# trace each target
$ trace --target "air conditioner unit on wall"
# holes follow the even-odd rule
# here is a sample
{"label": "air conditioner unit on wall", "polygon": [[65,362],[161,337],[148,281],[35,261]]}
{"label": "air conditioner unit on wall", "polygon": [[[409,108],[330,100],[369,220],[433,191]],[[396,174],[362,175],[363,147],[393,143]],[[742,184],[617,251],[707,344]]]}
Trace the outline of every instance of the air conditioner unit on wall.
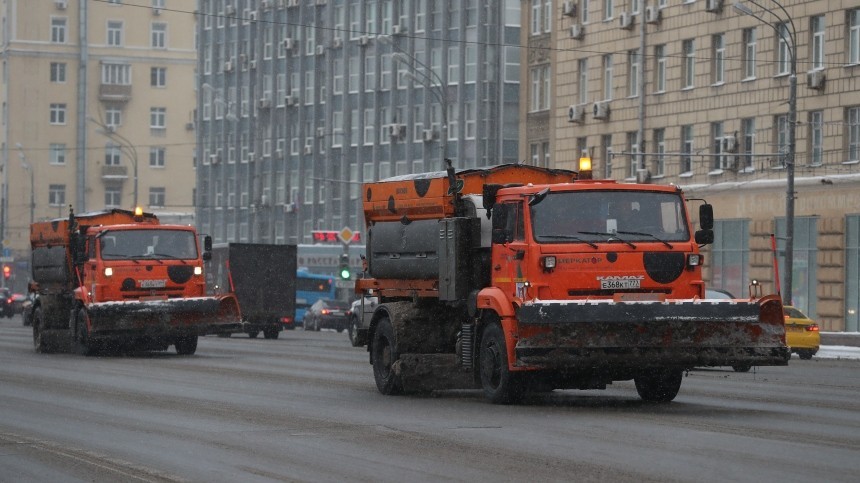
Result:
{"label": "air conditioner unit on wall", "polygon": [[705,8],[706,12],[719,13],[722,9],[723,0],[706,0]]}
{"label": "air conditioner unit on wall", "polygon": [[816,70],[807,73],[807,84],[808,88],[819,90],[824,88],[826,77],[824,70]]}
{"label": "air conditioner unit on wall", "polygon": [[266,109],[271,108],[271,99],[268,97],[264,97],[258,100],[258,107],[262,109]]}
{"label": "air conditioner unit on wall", "polygon": [[288,0],[287,5],[289,7],[298,7],[299,5],[299,0]]}
{"label": "air conditioner unit on wall", "polygon": [[234,66],[232,61],[225,61],[224,64],[223,71],[226,72],[231,72],[234,70]]}
{"label": "air conditioner unit on wall", "polygon": [[434,140],[436,136],[435,130],[431,129],[427,129],[422,132],[424,142],[430,142]]}
{"label": "air conditioner unit on wall", "polygon": [[582,39],[584,36],[584,25],[577,23],[570,26],[570,37],[574,39]]}
{"label": "air conditioner unit on wall", "polygon": [[737,148],[737,140],[735,136],[731,135],[732,136],[727,136],[722,139],[721,151],[727,153],[732,153],[736,152]]}
{"label": "air conditioner unit on wall", "polygon": [[570,17],[577,17],[577,6],[575,2],[571,0],[563,1],[562,8],[562,15]]}
{"label": "air conditioner unit on wall", "polygon": [[364,46],[370,45],[369,44],[370,40],[369,36],[365,35],[362,35],[364,36],[359,37],[359,45]]}
{"label": "air conditioner unit on wall", "polygon": [[232,5],[226,5],[225,8],[225,15],[226,15],[230,16],[235,15],[236,11],[235,7]]}
{"label": "air conditioner unit on wall", "polygon": [[64,10],[67,8],[67,0],[55,0],[55,6],[57,9]]}
{"label": "air conditioner unit on wall", "polygon": [[604,120],[609,118],[609,114],[610,110],[608,101],[602,101],[598,102],[595,102],[593,106],[593,118],[599,120]]}
{"label": "air conditioner unit on wall", "polygon": [[291,50],[294,48],[295,44],[294,40],[290,37],[288,37],[283,40],[283,45],[286,50]]}
{"label": "air conditioner unit on wall", "polygon": [[299,101],[297,96],[289,95],[285,97],[285,101],[288,106],[293,106],[298,105]]}
{"label": "air conditioner unit on wall", "polygon": [[634,23],[633,20],[633,16],[628,12],[625,11],[620,13],[619,18],[619,28],[627,30],[632,29]]}
{"label": "air conditioner unit on wall", "polygon": [[395,124],[397,123],[388,125],[388,132],[389,136],[394,137],[400,137],[405,134],[406,128],[405,124]]}
{"label": "air conditioner unit on wall", "polygon": [[161,14],[162,10],[161,8],[154,7],[153,10],[153,15],[158,16]]}
{"label": "air conditioner unit on wall", "polygon": [[312,154],[313,152],[313,146],[309,145],[305,145],[304,148],[304,154]]}
{"label": "air conditioner unit on wall", "polygon": [[317,130],[317,136],[320,137],[324,137],[325,135],[325,128],[323,127],[318,127]]}
{"label": "air conditioner unit on wall", "polygon": [[343,43],[343,39],[339,37],[335,37],[332,41],[332,48],[341,48]]}
{"label": "air conditioner unit on wall", "polygon": [[316,48],[316,54],[319,55],[324,55],[325,53],[325,46],[323,45],[317,45]]}
{"label": "air conditioner unit on wall", "polygon": [[400,35],[405,34],[407,30],[406,26],[398,24],[392,27],[392,35]]}
{"label": "air conditioner unit on wall", "polygon": [[660,22],[661,18],[661,14],[662,10],[658,6],[654,5],[648,5],[645,10],[645,19],[647,23],[656,24]]}
{"label": "air conditioner unit on wall", "polygon": [[581,123],[584,118],[585,110],[584,106],[580,105],[570,105],[568,113],[568,122]]}

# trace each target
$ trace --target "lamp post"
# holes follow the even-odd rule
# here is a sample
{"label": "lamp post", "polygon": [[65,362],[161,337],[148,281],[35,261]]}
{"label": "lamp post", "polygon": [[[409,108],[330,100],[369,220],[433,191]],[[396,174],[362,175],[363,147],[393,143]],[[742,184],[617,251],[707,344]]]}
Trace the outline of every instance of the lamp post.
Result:
{"label": "lamp post", "polygon": [[[390,45],[393,49],[397,51],[392,54],[392,60],[403,64],[411,69],[407,74],[411,79],[418,82],[432,93],[439,104],[441,113],[440,142],[440,151],[443,169],[445,166],[445,161],[447,158],[448,130],[447,111],[447,97],[444,87],[444,83],[442,79],[433,69],[403,50],[392,40],[390,36],[380,36],[376,39],[384,44]],[[422,70],[417,70],[413,62],[419,66]]]}
{"label": "lamp post", "polygon": [[733,9],[741,14],[751,16],[771,27],[786,45],[789,57],[788,140],[788,147],[785,160],[787,177],[786,200],[786,216],[784,288],[783,301],[786,305],[792,305],[793,271],[793,262],[795,203],[795,164],[796,142],[797,108],[797,33],[793,20],[781,3],[775,0],[769,0],[780,10],[778,12],[761,4],[758,0],[749,0],[749,2],[775,18],[778,23],[767,20],[753,11],[742,2],[736,1],[733,5]]}
{"label": "lamp post", "polygon": [[128,155],[133,167],[133,208],[138,208],[138,156],[136,148],[127,138],[117,133],[114,128],[92,118],[88,119],[99,127],[95,130],[120,146],[120,150]]}
{"label": "lamp post", "polygon": [[16,146],[19,151],[18,155],[20,160],[21,167],[25,170],[29,172],[30,178],[30,201],[29,211],[30,226],[34,223],[35,204],[34,183],[34,171],[32,166],[28,163],[21,143],[16,143]]}

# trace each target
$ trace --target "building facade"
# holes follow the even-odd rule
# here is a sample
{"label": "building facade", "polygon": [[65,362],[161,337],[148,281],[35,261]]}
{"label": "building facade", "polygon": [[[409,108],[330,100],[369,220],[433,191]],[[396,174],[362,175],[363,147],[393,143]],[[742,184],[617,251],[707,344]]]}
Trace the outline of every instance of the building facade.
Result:
{"label": "building facade", "polygon": [[174,0],[147,0],[138,2],[77,0],[1,0],[0,14],[3,27],[2,62],[2,123],[0,152],[3,178],[1,239],[18,266],[16,286],[26,284],[29,253],[29,222],[67,216],[70,204],[79,212],[108,208],[133,209],[135,205],[186,222],[193,222],[195,144],[194,129],[196,51],[193,9],[170,10],[191,3]]}
{"label": "building facade", "polygon": [[[794,173],[794,265],[791,301],[821,323],[823,330],[860,331],[860,250],[860,32],[860,7],[856,3],[819,0],[750,1],[692,0],[524,0],[522,44],[530,47],[522,60],[534,80],[522,83],[522,98],[531,100],[522,117],[520,157],[539,164],[551,159],[554,167],[573,168],[583,151],[592,155],[595,175],[619,180],[678,184],[691,197],[708,199],[717,213],[717,242],[708,248],[705,272],[712,286],[746,296],[750,279],[762,281],[768,291],[777,291],[770,234],[775,235],[781,270],[785,243],[789,171]],[[796,123],[791,123],[791,72],[796,72]],[[552,83],[541,81],[544,70],[552,72]],[[792,124],[796,138],[792,144]]]}
{"label": "building facade", "polygon": [[450,158],[457,169],[517,161],[518,128],[520,5],[518,0],[213,0],[200,1],[198,146],[201,154],[197,203],[198,226],[219,242],[312,243],[312,230],[363,229],[360,183],[403,174],[444,169],[443,158]]}

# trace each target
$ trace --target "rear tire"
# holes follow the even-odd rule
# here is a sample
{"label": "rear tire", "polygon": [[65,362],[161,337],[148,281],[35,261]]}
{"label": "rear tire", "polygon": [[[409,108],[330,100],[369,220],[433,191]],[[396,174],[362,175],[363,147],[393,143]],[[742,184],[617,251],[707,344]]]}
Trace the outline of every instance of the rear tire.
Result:
{"label": "rear tire", "polygon": [[351,317],[348,327],[348,334],[350,342],[353,347],[358,347],[362,346],[366,344],[366,337],[359,335],[358,318],[356,317]]}
{"label": "rear tire", "polygon": [[263,332],[265,339],[272,339],[270,340],[278,339],[279,335],[279,331],[276,329],[271,328],[273,329],[265,329]]}
{"label": "rear tire", "polygon": [[257,338],[258,334],[259,336],[259,331],[250,331],[252,332],[248,332],[248,337],[252,339]]}
{"label": "rear tire", "polygon": [[679,390],[682,381],[683,371],[679,369],[653,369],[634,378],[635,385],[638,393],[642,400],[649,402],[664,403],[672,401],[676,396]]}
{"label": "rear tire", "polygon": [[798,355],[801,360],[811,360],[814,354],[815,353],[811,350],[798,350]]}
{"label": "rear tire", "polygon": [[738,365],[733,365],[732,367],[735,372],[743,373],[748,372],[749,372],[751,368],[751,364],[740,364]]}
{"label": "rear tire", "polygon": [[390,319],[386,317],[380,320],[374,333],[372,350],[371,353],[374,376],[377,387],[380,393],[384,395],[395,395],[402,393],[402,384],[399,377],[394,373],[393,364],[399,359],[394,332]]}
{"label": "rear tire", "polygon": [[179,355],[193,355],[196,351],[198,343],[198,336],[195,335],[182,337],[177,338],[174,343],[176,352]]}
{"label": "rear tire", "polygon": [[40,353],[51,353],[55,351],[55,349],[48,341],[46,337],[44,337],[44,329],[45,323],[41,307],[37,307],[33,312],[32,322],[33,332],[33,343],[35,352]]}
{"label": "rear tire", "polygon": [[519,402],[524,395],[524,387],[519,375],[512,373],[509,369],[506,343],[501,326],[496,323],[492,323],[484,329],[479,350],[479,366],[481,383],[485,397],[493,404],[509,404]]}
{"label": "rear tire", "polygon": [[82,307],[75,312],[75,328],[73,338],[73,342],[74,352],[79,355],[88,356],[95,355],[98,351],[97,346],[95,342],[91,340],[90,334],[87,326],[86,313]]}

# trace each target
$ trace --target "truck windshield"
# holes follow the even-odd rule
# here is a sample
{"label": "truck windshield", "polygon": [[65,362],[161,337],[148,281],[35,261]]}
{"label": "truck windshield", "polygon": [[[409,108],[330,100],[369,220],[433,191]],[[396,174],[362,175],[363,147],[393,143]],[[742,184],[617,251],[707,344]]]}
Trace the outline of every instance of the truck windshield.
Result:
{"label": "truck windshield", "polygon": [[104,233],[98,240],[100,247],[101,258],[105,260],[136,259],[181,259],[186,260],[197,259],[198,255],[196,239],[194,232],[181,230],[147,229],[138,229],[134,230],[111,230]]}
{"label": "truck windshield", "polygon": [[680,195],[673,193],[638,191],[577,191],[573,192],[552,192],[542,201],[530,207],[533,235],[538,243],[579,243],[649,241],[677,242],[690,240],[685,210]]}

